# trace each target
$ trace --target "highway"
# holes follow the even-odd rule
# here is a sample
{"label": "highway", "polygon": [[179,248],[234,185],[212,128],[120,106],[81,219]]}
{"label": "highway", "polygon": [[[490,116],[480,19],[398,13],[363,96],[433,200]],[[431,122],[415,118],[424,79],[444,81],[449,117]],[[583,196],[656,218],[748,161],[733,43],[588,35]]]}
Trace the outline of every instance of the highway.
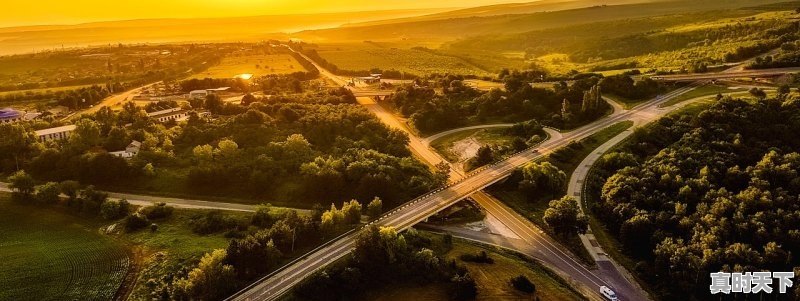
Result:
{"label": "highway", "polygon": [[[567,144],[572,141],[581,139],[618,122],[628,120],[654,120],[669,111],[657,106],[662,102],[692,90],[694,86],[676,90],[668,94],[645,102],[630,110],[609,116],[590,124],[567,133],[563,133],[561,139],[549,139],[534,149],[529,149],[514,155],[504,160],[473,172],[445,188],[438,189],[388,212],[379,219],[367,225],[392,226],[400,230],[406,229],[460,200],[473,194],[509,175],[513,170],[532,160],[540,158]],[[349,253],[358,234],[358,230],[347,233],[329,243],[325,244],[275,272],[261,279],[230,298],[232,300],[274,300],[307,277],[315,272]],[[519,224],[518,231],[536,241],[541,241],[541,252],[549,258],[560,263],[557,268],[571,279],[586,288],[595,289],[600,285],[611,284],[625,300],[645,300],[650,298],[641,295],[636,288],[626,289],[627,280],[623,278],[617,283],[608,283],[613,278],[603,278],[590,272],[555,245],[549,245],[551,241],[537,238],[543,234]],[[359,102],[386,122],[392,115],[373,102],[369,103],[363,98],[359,98]],[[346,84],[346,81],[317,66],[321,74],[328,76],[336,82]],[[412,136],[411,145],[412,151],[422,153],[422,149],[415,146],[415,140],[430,152],[419,139]],[[586,294],[594,299],[599,297],[598,293]],[[394,117],[390,123],[399,124]],[[511,218],[520,222],[522,218]],[[401,123],[399,128],[406,128]]]}
{"label": "highway", "polygon": [[659,81],[680,82],[690,82],[712,80],[718,80],[740,78],[755,78],[779,76],[791,73],[800,73],[800,67],[792,67],[790,68],[779,68],[755,70],[738,70],[734,68],[722,72],[712,73],[704,73],[684,74],[670,75],[652,76],[651,79]]}

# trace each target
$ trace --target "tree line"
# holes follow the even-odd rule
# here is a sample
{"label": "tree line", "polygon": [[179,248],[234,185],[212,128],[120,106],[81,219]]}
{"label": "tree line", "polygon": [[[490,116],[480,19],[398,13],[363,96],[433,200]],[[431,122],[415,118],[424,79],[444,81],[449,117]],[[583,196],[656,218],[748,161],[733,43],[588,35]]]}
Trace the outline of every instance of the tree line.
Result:
{"label": "tree line", "polygon": [[796,255],[800,249],[798,224],[800,187],[797,172],[800,168],[800,136],[800,100],[797,95],[781,94],[775,98],[761,98],[750,100],[723,98],[698,114],[665,117],[650,126],[639,130],[618,150],[601,157],[587,181],[587,197],[594,211],[623,246],[626,254],[636,260],[635,272],[655,288],[659,296],[668,299],[689,294],[700,299],[710,298],[706,285],[709,272],[727,271],[746,272],[765,270],[783,271],[795,269],[800,263]]}
{"label": "tree line", "polygon": [[[230,113],[208,121],[193,112],[185,123],[158,123],[147,117],[143,110],[132,103],[125,104],[119,113],[104,108],[75,122],[76,129],[67,140],[40,143],[26,124],[2,124],[0,130],[4,138],[0,143],[0,165],[7,174],[23,168],[40,181],[75,180],[108,188],[118,187],[133,188],[151,187],[154,182],[169,181],[176,184],[166,188],[172,191],[266,199],[308,206],[320,200],[340,202],[354,198],[368,200],[379,195],[390,208],[446,182],[446,175],[430,172],[425,165],[414,159],[406,146],[408,138],[404,133],[388,128],[362,107],[352,104],[352,94],[330,91],[319,94],[271,99],[261,98],[246,107],[236,104],[227,104],[215,113]],[[135,158],[127,160],[112,155],[107,152],[122,150],[133,140],[142,142],[141,150]],[[337,104],[326,104],[325,100],[332,100]]]}
{"label": "tree line", "polygon": [[[545,125],[561,128],[573,128],[602,116],[609,108],[608,104],[600,99],[600,93],[589,95],[584,94],[598,84],[599,79],[595,77],[577,80],[571,86],[564,83],[554,85],[553,89],[535,88],[530,85],[531,79],[539,77],[532,71],[514,71],[502,76],[506,90],[494,89],[486,92],[480,91],[465,84],[462,77],[448,76],[430,80],[418,80],[415,85],[400,87],[389,101],[400,113],[408,117],[414,126],[423,133],[432,133],[465,125],[471,122],[479,122],[487,120],[500,120],[508,122],[517,122],[535,119]],[[440,87],[444,91],[440,94],[434,92],[434,87]]]}

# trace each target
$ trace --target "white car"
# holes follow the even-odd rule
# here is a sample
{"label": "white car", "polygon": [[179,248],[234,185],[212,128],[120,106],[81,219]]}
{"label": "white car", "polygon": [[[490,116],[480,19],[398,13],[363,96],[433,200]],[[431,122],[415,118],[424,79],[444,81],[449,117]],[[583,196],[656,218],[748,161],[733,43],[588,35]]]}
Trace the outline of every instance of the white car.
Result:
{"label": "white car", "polygon": [[600,292],[602,296],[606,299],[610,301],[617,301],[619,300],[615,292],[606,286],[601,286],[600,288]]}

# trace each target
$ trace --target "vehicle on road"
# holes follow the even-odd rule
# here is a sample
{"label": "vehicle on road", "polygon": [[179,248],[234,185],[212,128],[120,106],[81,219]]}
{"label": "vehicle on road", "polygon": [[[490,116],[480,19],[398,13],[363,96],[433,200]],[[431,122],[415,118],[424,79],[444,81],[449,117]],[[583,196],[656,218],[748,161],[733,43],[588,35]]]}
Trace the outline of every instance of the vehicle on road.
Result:
{"label": "vehicle on road", "polygon": [[612,301],[619,301],[619,300],[615,292],[606,286],[600,286],[600,292],[603,297],[607,300]]}

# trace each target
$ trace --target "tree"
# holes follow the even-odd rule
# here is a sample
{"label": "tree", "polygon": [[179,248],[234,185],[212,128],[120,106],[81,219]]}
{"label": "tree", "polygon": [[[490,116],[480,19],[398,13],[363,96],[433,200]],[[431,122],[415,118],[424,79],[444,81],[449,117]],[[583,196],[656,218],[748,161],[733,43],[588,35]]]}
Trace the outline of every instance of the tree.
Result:
{"label": "tree", "polygon": [[139,209],[139,213],[143,214],[150,220],[154,220],[166,218],[172,215],[173,211],[174,211],[174,207],[170,206],[163,202],[159,202],[152,205],[144,207]]}
{"label": "tree", "polygon": [[[20,124],[1,123],[0,126],[0,150],[0,170],[19,170],[22,163],[34,149],[34,144],[36,141],[36,137],[32,131],[28,131]],[[5,161],[8,159],[13,159],[13,160]],[[6,168],[9,167],[14,166],[11,168]]]}
{"label": "tree", "polygon": [[241,101],[241,105],[246,106],[247,106],[257,101],[256,97],[249,93],[243,96]]}
{"label": "tree", "polygon": [[80,120],[75,124],[76,128],[69,137],[71,144],[80,151],[84,151],[92,147],[101,145],[101,131],[98,123],[90,119],[85,118]]}
{"label": "tree", "polygon": [[522,175],[522,179],[519,183],[519,188],[528,194],[531,195],[537,192],[546,191],[554,195],[562,189],[566,183],[567,178],[566,174],[557,167],[549,162],[532,162],[524,165],[521,171]]}
{"label": "tree", "polygon": [[229,244],[226,253],[225,263],[234,267],[240,279],[250,279],[267,271],[278,263],[280,259],[281,253],[275,246],[274,242],[264,232],[260,232],[255,235],[249,235],[242,239],[238,240],[232,240]]}
{"label": "tree", "polygon": [[19,201],[28,201],[32,200],[35,189],[35,183],[33,178],[24,171],[18,171],[12,175],[9,179],[10,183],[10,188],[13,190],[12,195],[12,199]]}
{"label": "tree", "polygon": [[782,94],[786,94],[790,93],[791,90],[789,85],[783,84],[785,85],[780,85],[778,88],[778,93],[784,95]]}
{"label": "tree", "polygon": [[367,214],[370,218],[374,219],[380,216],[383,212],[382,200],[378,197],[375,197],[367,206]]}
{"label": "tree", "polygon": [[60,183],[60,192],[68,197],[69,201],[74,201],[78,194],[80,188],[80,184],[76,181],[68,180]]}
{"label": "tree", "polygon": [[231,160],[235,158],[238,153],[239,147],[237,143],[233,141],[228,139],[223,139],[218,144],[218,148],[214,153],[225,159]]}
{"label": "tree", "polygon": [[545,210],[543,218],[545,223],[557,234],[568,235],[578,233],[585,233],[588,228],[588,218],[579,212],[577,200],[570,196],[566,196],[560,199],[551,201],[547,210]]}
{"label": "tree", "polygon": [[474,159],[475,164],[473,165],[477,166],[480,166],[488,164],[494,161],[494,153],[492,148],[488,145],[482,145],[478,150],[476,155]]}
{"label": "tree", "polygon": [[442,187],[446,186],[449,180],[451,168],[450,164],[445,161],[443,161],[435,165],[434,177],[435,187]]}
{"label": "tree", "polygon": [[194,147],[192,152],[194,157],[198,162],[203,163],[211,162],[213,159],[214,150],[212,146],[211,146],[207,144],[203,145],[199,145],[195,147]]}
{"label": "tree", "polygon": [[512,286],[516,289],[523,292],[531,294],[531,293],[535,293],[536,289],[536,288],[535,284],[528,279],[525,275],[520,275],[515,277],[510,280]]}
{"label": "tree", "polygon": [[224,104],[220,97],[218,95],[214,94],[208,94],[205,100],[204,107],[208,110],[213,114],[220,114],[222,110]]}
{"label": "tree", "polygon": [[36,198],[37,202],[45,204],[51,204],[59,202],[60,191],[58,183],[53,182],[49,182],[42,185],[36,186],[35,191],[36,189]]}
{"label": "tree", "polygon": [[334,233],[336,225],[335,225],[332,214],[328,211],[327,211],[322,214],[320,222],[320,231],[325,235],[329,235],[333,233]]}
{"label": "tree", "polygon": [[[108,200],[103,203],[100,208],[100,215],[105,219],[110,220],[114,220],[123,217],[127,215],[130,209],[130,205],[128,201],[124,199],[119,200]],[[138,224],[136,225],[130,225],[135,228],[141,226]],[[146,224],[143,225],[146,226]]]}
{"label": "tree", "polygon": [[179,280],[174,284],[180,295],[185,295],[186,299],[199,300],[221,300],[230,295],[236,287],[235,270],[233,266],[224,263],[228,253],[222,249],[218,249],[210,253],[205,254],[201,259],[197,267],[191,270],[186,278]]}
{"label": "tree", "polygon": [[360,223],[361,218],[362,206],[357,200],[352,200],[349,202],[345,202],[342,207],[341,211],[343,212],[343,219],[345,223],[350,224],[355,224]]}
{"label": "tree", "polygon": [[147,163],[142,169],[143,174],[148,177],[151,177],[155,176],[156,172],[154,167],[152,163]]}
{"label": "tree", "polygon": [[469,273],[464,273],[464,275],[457,275],[452,278],[451,282],[453,286],[451,295],[454,300],[474,300],[478,293],[477,286],[474,280]]}
{"label": "tree", "polygon": [[141,229],[149,225],[150,223],[146,216],[140,213],[135,213],[126,217],[122,224],[125,226],[126,231],[131,232]]}
{"label": "tree", "polygon": [[251,219],[251,224],[260,227],[264,228],[268,227],[272,225],[273,221],[272,217],[270,213],[272,208],[271,204],[261,204],[256,206],[256,210]]}
{"label": "tree", "polygon": [[759,99],[763,99],[767,97],[766,92],[763,91],[763,90],[756,87],[754,87],[749,90],[749,92],[750,94],[755,97]]}

